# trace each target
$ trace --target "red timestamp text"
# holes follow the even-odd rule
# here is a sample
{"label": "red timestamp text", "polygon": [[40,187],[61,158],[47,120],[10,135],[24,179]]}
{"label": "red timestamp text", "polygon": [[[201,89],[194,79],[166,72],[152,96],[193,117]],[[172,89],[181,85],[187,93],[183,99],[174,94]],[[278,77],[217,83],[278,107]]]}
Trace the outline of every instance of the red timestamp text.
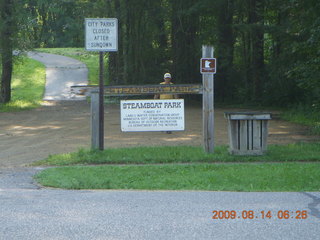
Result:
{"label": "red timestamp text", "polygon": [[233,210],[216,210],[212,211],[213,214],[212,219],[220,220],[223,219],[285,219],[307,219],[308,217],[308,211],[306,210],[295,210],[297,211],[285,210],[272,211],[270,210],[266,211],[264,210],[260,211],[248,210],[243,210],[239,211]]}

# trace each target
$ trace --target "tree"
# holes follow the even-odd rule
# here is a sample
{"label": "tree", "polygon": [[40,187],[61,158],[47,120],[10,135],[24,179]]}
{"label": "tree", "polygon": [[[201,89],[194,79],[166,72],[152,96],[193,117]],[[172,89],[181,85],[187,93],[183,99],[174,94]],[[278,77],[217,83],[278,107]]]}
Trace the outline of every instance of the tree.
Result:
{"label": "tree", "polygon": [[83,27],[84,17],[90,17],[92,11],[98,11],[94,8],[97,1],[91,2],[79,0],[36,0],[30,0],[22,5],[27,9],[32,22],[29,27],[29,37],[33,42],[35,47],[78,47],[83,46]]}
{"label": "tree", "polygon": [[[161,0],[157,1],[143,0],[97,0],[93,1],[83,0],[32,0],[28,1],[16,0],[0,0],[1,8],[0,37],[1,61],[1,102],[10,101],[10,81],[12,69],[12,48],[17,46],[17,38],[24,39],[19,43],[34,42],[34,47],[83,47],[84,17],[119,18],[119,52],[108,54],[109,79],[111,84],[135,84],[156,83],[161,81],[164,72],[172,72],[175,83],[192,83],[200,81],[199,62],[201,55],[201,45],[209,44],[214,46],[218,64],[215,84],[216,100],[223,102],[236,101],[275,104],[287,104],[291,102],[318,103],[320,98],[319,67],[320,17],[319,19],[320,3],[316,0],[214,0]],[[27,12],[23,31],[21,17],[17,15],[23,5]],[[22,31],[28,33],[28,37],[23,36]]]}
{"label": "tree", "polygon": [[250,27],[250,45],[251,43],[250,50],[251,48],[250,55],[251,55],[250,60],[251,60],[250,65],[250,81],[252,85],[252,99],[257,102],[261,100],[263,87],[262,87],[264,72],[264,9],[264,0],[250,0],[249,9],[249,13],[248,22],[251,26]]}
{"label": "tree", "polygon": [[166,37],[164,24],[165,18],[163,1],[150,1],[146,0],[142,1],[132,0],[116,0],[107,4],[108,13],[109,17],[117,17],[119,21],[119,48],[118,53],[109,53],[109,78],[111,83],[131,84],[156,83],[162,80],[163,70],[166,70],[166,64],[167,60],[166,55]]}
{"label": "tree", "polygon": [[219,100],[222,101],[230,100],[233,96],[234,88],[232,83],[234,75],[233,63],[234,55],[234,45],[235,43],[233,26],[234,8],[234,1],[232,0],[227,1],[221,0],[216,2],[216,9],[215,13],[217,17],[216,23],[217,47],[216,55],[218,59],[218,70],[216,80],[216,87],[218,90],[216,95]]}
{"label": "tree", "polygon": [[268,35],[267,47],[268,51],[265,57],[265,61],[269,64],[267,65],[269,78],[266,90],[269,96],[267,99],[269,103],[278,105],[299,104],[306,104],[319,106],[320,92],[320,86],[318,78],[320,72],[319,65],[320,59],[318,53],[320,49],[319,43],[320,37],[320,20],[319,16],[320,6],[319,2],[315,0],[309,1],[278,1],[274,0],[266,3],[267,15],[266,19],[268,25],[266,31]]}
{"label": "tree", "polygon": [[320,83],[319,79],[320,71],[320,58],[319,54],[320,50],[320,18],[319,13],[320,9],[320,5],[319,1],[313,0],[308,1],[298,1],[294,4],[291,5],[291,23],[290,27],[292,40],[290,47],[291,58],[296,59],[291,66],[290,71],[286,77],[295,82],[301,93],[298,100],[303,103],[312,104],[316,106],[318,112],[320,108]]}
{"label": "tree", "polygon": [[1,64],[2,67],[0,87],[0,103],[8,103],[11,99],[11,82],[13,66],[13,39],[15,22],[14,15],[14,0],[2,0],[0,6],[1,16],[0,16],[2,24],[1,23],[0,30],[1,35],[0,42]]}
{"label": "tree", "polygon": [[201,53],[201,46],[198,35],[199,29],[199,15],[197,1],[193,0],[171,0],[171,53],[172,63],[171,70],[173,74],[175,81],[182,83],[193,83],[199,79],[200,79],[199,68],[199,61]]}

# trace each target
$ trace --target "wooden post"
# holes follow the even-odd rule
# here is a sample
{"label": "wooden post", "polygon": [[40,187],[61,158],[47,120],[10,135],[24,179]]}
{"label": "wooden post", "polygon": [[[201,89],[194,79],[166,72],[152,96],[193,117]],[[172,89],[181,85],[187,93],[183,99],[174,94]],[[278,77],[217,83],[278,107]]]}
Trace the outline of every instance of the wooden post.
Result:
{"label": "wooden post", "polygon": [[[202,74],[203,78],[203,134],[204,148],[207,153],[213,153],[214,151],[214,74]],[[212,46],[202,46],[202,58],[213,58],[214,52],[214,50]]]}
{"label": "wooden post", "polygon": [[99,76],[99,150],[104,150],[104,76],[103,78],[104,70],[103,61],[104,53],[102,52],[100,52],[99,57],[99,67],[100,71]]}
{"label": "wooden post", "polygon": [[99,149],[99,91],[97,90],[93,91],[91,91],[91,148],[94,149]]}

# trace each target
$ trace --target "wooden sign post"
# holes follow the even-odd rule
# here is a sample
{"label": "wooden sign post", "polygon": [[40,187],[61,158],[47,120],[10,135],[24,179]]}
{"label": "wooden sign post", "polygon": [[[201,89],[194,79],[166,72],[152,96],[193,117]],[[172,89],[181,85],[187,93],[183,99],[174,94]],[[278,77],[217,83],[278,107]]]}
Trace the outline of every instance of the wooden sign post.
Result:
{"label": "wooden sign post", "polygon": [[[109,96],[126,96],[143,95],[166,94],[202,94],[203,90],[201,84],[185,84],[163,85],[158,84],[156,85],[144,85],[140,86],[132,85],[110,86],[104,86],[104,95]],[[71,86],[71,93],[78,95],[86,95],[91,97],[91,130],[92,128],[91,137],[91,149],[98,149],[99,139],[99,95],[100,91],[97,85]],[[153,99],[149,101],[157,101]]]}
{"label": "wooden sign post", "polygon": [[[204,150],[208,153],[214,153],[214,75],[216,72],[216,59],[213,58],[214,50],[212,46],[202,46],[202,57],[200,61],[200,71],[202,74],[202,85],[198,84],[190,84],[172,85],[168,86],[164,85],[126,86],[103,86],[103,70],[101,62],[104,54],[100,53],[100,80],[99,89],[95,86],[71,86],[71,92],[78,95],[84,95],[91,94],[91,114],[92,118],[91,122],[92,130],[92,148],[98,148],[103,151],[103,144],[104,140],[103,131],[103,99],[104,95],[114,96],[133,95],[167,94],[203,94],[203,140]],[[102,44],[97,44],[93,43],[92,46],[105,46]],[[112,46],[112,44],[107,44],[107,46]],[[99,124],[96,123],[99,119]]]}
{"label": "wooden sign post", "polygon": [[202,73],[203,89],[203,140],[204,148],[207,153],[214,153],[214,74],[216,71],[216,63],[213,57],[214,53],[214,50],[212,46],[202,46],[202,58],[200,62],[200,72]]}

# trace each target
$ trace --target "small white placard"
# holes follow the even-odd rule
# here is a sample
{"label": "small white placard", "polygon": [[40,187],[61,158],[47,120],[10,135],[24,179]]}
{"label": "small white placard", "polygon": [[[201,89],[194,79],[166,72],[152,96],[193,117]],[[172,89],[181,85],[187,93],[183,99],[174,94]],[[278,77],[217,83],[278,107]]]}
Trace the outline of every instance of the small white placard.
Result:
{"label": "small white placard", "polygon": [[85,18],[85,49],[89,51],[118,51],[118,20],[115,18]]}
{"label": "small white placard", "polygon": [[155,100],[151,99],[149,100],[122,100],[120,104],[121,112],[121,130],[124,132],[153,131],[182,131],[185,129],[184,112],[184,99],[160,100]]}

